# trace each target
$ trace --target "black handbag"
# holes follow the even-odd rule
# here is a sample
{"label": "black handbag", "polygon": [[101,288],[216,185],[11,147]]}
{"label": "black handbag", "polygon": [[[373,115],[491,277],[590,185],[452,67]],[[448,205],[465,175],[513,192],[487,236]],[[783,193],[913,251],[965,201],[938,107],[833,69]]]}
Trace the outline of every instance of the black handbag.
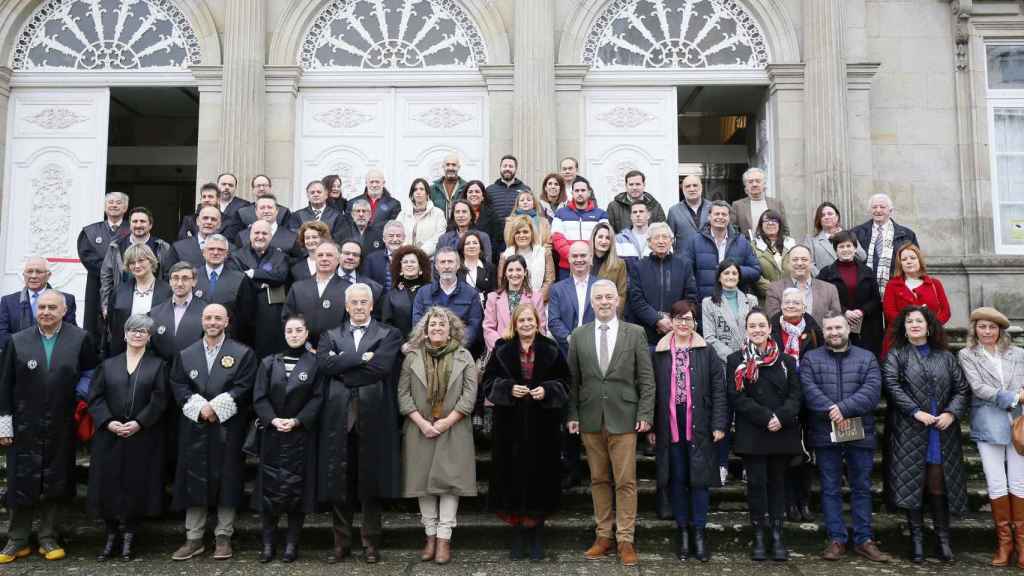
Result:
{"label": "black handbag", "polygon": [[242,449],[243,453],[253,457],[259,457],[260,453],[261,442],[263,431],[263,426],[257,418],[251,424],[244,441]]}

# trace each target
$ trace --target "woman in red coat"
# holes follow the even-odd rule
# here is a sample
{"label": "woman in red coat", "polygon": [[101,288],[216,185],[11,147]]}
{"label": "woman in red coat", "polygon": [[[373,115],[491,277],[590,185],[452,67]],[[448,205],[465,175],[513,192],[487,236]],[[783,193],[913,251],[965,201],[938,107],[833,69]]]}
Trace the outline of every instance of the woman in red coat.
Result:
{"label": "woman in red coat", "polygon": [[918,246],[908,243],[898,249],[895,256],[897,262],[894,277],[886,284],[883,301],[883,308],[887,330],[883,351],[883,357],[889,348],[891,336],[889,329],[906,306],[924,306],[930,309],[942,324],[947,323],[951,315],[950,305],[942,284],[938,279],[928,275],[925,260],[923,254]]}

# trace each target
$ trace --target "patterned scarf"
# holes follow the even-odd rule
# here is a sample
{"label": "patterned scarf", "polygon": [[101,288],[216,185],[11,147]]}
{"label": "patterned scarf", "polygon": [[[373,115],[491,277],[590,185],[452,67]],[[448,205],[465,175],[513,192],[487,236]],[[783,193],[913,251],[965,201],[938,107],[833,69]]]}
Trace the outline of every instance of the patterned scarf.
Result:
{"label": "patterned scarf", "polygon": [[778,360],[780,356],[778,347],[773,339],[769,338],[766,342],[764,353],[759,352],[755,344],[748,338],[743,349],[743,362],[736,369],[734,375],[736,390],[741,392],[744,388],[744,382],[755,383],[759,377],[759,366],[773,366]]}
{"label": "patterned scarf", "polygon": [[875,271],[877,281],[879,289],[879,294],[884,297],[884,293],[886,285],[889,281],[891,269],[891,263],[893,256],[893,249],[894,225],[891,219],[882,228],[881,234],[875,233],[875,227],[872,223],[872,230],[873,232],[867,252],[866,264],[871,268],[874,263],[873,255],[876,248],[876,244],[881,243],[881,251],[879,257],[878,267]]}
{"label": "patterned scarf", "polygon": [[788,337],[785,342],[785,346],[784,353],[794,358],[799,364],[800,346],[800,340],[806,328],[806,320],[802,315],[798,324],[794,324],[784,318],[780,318],[780,325]]}

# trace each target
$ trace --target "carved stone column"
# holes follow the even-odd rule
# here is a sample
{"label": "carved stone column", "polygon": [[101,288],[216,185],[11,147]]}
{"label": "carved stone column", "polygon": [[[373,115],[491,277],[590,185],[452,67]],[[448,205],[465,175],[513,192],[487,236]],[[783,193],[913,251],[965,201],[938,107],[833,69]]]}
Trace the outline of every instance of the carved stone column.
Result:
{"label": "carved stone column", "polygon": [[3,206],[3,202],[5,193],[4,185],[5,179],[5,158],[7,142],[7,122],[12,70],[6,67],[0,67],[0,206]]}
{"label": "carved stone column", "polygon": [[828,200],[838,205],[847,225],[854,213],[851,209],[848,143],[847,82],[845,47],[846,29],[846,0],[809,0],[803,3],[805,112],[804,132],[805,136],[806,204],[810,211],[807,215],[808,222],[813,216],[813,210],[822,200]]}
{"label": "carved stone column", "polygon": [[264,133],[265,87],[266,23],[265,2],[249,0],[224,0],[224,31],[223,102],[221,132],[221,151],[220,158],[222,170],[235,172],[239,178],[238,194],[245,197],[249,192],[248,181],[255,175],[264,171],[265,151]]}
{"label": "carved stone column", "polygon": [[555,53],[553,24],[555,15],[553,0],[518,0],[515,4],[514,35],[514,78],[516,90],[513,117],[513,150],[519,161],[519,178],[533,187],[537,187],[542,176],[556,167],[556,154],[555,75],[554,71]]}

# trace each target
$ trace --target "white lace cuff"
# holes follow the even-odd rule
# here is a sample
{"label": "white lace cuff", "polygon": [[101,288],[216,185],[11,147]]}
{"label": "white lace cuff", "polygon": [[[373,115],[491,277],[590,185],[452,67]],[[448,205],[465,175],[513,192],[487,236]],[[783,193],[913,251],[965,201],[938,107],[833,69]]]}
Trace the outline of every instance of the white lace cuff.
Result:
{"label": "white lace cuff", "polygon": [[0,438],[11,438],[14,436],[13,421],[13,417],[10,415],[6,415],[4,416],[0,416]]}
{"label": "white lace cuff", "polygon": [[198,422],[200,413],[202,409],[208,402],[201,396],[197,394],[193,394],[185,404],[182,409],[184,416],[194,422]]}
{"label": "white lace cuff", "polygon": [[237,407],[233,399],[228,393],[224,392],[215,397],[210,401],[210,405],[216,414],[220,422],[223,423],[227,421],[237,413]]}

